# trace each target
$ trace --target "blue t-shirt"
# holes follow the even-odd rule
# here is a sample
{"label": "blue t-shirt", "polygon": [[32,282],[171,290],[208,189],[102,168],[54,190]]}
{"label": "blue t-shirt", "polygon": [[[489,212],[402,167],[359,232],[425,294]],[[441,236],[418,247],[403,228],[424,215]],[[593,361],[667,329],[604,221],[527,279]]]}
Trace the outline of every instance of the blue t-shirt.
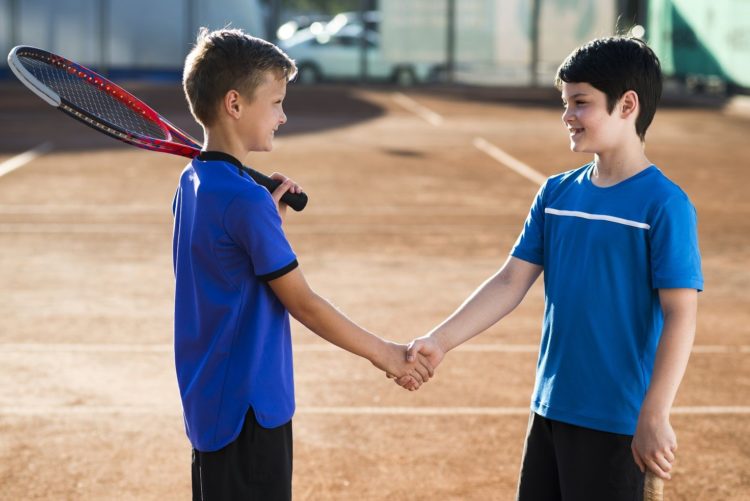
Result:
{"label": "blue t-shirt", "polygon": [[187,434],[193,446],[200,451],[215,451],[232,442],[240,432],[248,409],[251,405],[259,423],[269,429],[290,421],[295,409],[291,340],[288,312],[266,282],[283,275],[297,266],[297,260],[281,228],[281,220],[271,195],[267,190],[239,171],[240,162],[228,155],[216,152],[204,152],[183,170],[174,200],[173,262],[176,281],[175,300],[175,360]]}
{"label": "blue t-shirt", "polygon": [[703,282],[698,244],[696,212],[685,193],[655,166],[651,166],[630,178],[606,189],[595,186],[590,179],[593,164],[549,178],[539,191],[520,235],[511,253],[515,257],[544,267],[545,308],[535,386],[531,406],[533,411],[545,417],[593,429],[629,435],[634,434],[641,405],[650,382],[658,342],[662,333],[663,319],[658,293],[659,288],[690,288],[702,290]]}

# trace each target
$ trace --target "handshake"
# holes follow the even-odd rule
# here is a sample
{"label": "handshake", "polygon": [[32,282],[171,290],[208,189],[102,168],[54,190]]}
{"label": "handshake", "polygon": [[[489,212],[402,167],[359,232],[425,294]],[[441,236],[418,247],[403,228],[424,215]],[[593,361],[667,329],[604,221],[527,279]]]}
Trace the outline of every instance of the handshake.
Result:
{"label": "handshake", "polygon": [[448,350],[444,347],[433,336],[426,336],[416,339],[407,345],[405,345],[384,341],[379,352],[370,360],[374,365],[385,372],[388,378],[393,379],[400,386],[410,391],[415,391],[433,376],[435,370],[442,360]]}

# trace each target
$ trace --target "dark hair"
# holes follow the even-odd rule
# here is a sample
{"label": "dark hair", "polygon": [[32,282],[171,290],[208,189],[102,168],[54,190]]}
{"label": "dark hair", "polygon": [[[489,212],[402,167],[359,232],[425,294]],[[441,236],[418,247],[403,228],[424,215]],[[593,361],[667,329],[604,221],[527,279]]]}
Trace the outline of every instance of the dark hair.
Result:
{"label": "dark hair", "polygon": [[250,36],[238,29],[224,29],[210,32],[204,27],[199,29],[196,44],[186,58],[183,76],[183,88],[190,106],[190,110],[197,121],[204,125],[210,125],[215,120],[219,103],[229,90],[233,89],[252,99],[255,90],[261,83],[266,71],[273,71],[279,79],[291,80],[296,74],[296,67],[293,61],[276,46],[264,40]]}
{"label": "dark hair", "polygon": [[607,98],[608,113],[612,112],[617,101],[629,90],[635,91],[638,96],[640,108],[635,127],[640,138],[644,141],[646,132],[653,119],[662,91],[662,75],[659,60],[652,50],[642,40],[632,37],[616,36],[594,40],[574,50],[558,68],[554,86],[560,91],[563,83],[587,83],[606,94]]}

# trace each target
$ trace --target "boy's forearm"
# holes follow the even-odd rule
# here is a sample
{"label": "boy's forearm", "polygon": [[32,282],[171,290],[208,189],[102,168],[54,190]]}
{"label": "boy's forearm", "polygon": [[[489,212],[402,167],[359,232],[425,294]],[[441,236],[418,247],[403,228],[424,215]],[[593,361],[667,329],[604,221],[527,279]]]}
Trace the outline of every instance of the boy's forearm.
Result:
{"label": "boy's forearm", "polygon": [[664,418],[668,417],[680,384],[685,372],[692,348],[695,335],[695,303],[688,299],[689,303],[680,308],[665,313],[662,335],[657,349],[651,381],[643,404],[642,415],[646,414],[655,418]]}
{"label": "boy's forearm", "polygon": [[516,308],[541,272],[541,267],[525,263],[519,265],[526,269],[518,269],[518,262],[511,266],[510,260],[503,268],[479,287],[451,316],[431,331],[429,335],[434,338],[445,353],[482,332],[496,323]]}
{"label": "boy's forearm", "polygon": [[294,315],[296,319],[317,335],[329,342],[345,350],[367,359],[373,362],[381,353],[385,343],[383,339],[357,325],[325,299],[314,293],[303,309]]}
{"label": "boy's forearm", "polygon": [[350,320],[327,301],[314,292],[308,285],[299,267],[280,277],[268,283],[291,315],[316,334],[339,347],[374,362],[377,356],[382,355],[388,345],[385,341],[360,327]]}

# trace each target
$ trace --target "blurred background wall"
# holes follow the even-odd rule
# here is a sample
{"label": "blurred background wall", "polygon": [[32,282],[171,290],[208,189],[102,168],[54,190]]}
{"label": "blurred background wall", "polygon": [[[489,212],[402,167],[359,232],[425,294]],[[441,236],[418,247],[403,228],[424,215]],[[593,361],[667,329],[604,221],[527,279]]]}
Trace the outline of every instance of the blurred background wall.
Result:
{"label": "blurred background wall", "polygon": [[[306,68],[305,83],[327,80],[383,80],[402,84],[449,82],[485,85],[549,86],[557,66],[573,48],[593,38],[624,32],[645,38],[661,58],[666,75],[693,91],[746,92],[750,89],[750,0],[209,0],[0,0],[0,48],[5,55],[15,44],[33,45],[56,52],[115,78],[145,78],[178,81],[183,60],[192,44],[198,27],[220,28],[228,25],[279,43]],[[0,77],[10,75],[4,60],[0,66]]]}
{"label": "blurred background wall", "polygon": [[264,11],[257,0],[76,0],[0,0],[0,50],[6,55],[13,46],[22,44],[36,46],[62,55],[81,64],[95,68],[114,77],[151,77],[173,79],[180,77],[182,63],[194,40],[199,25],[218,29],[225,26],[238,27],[258,36],[264,36]]}

